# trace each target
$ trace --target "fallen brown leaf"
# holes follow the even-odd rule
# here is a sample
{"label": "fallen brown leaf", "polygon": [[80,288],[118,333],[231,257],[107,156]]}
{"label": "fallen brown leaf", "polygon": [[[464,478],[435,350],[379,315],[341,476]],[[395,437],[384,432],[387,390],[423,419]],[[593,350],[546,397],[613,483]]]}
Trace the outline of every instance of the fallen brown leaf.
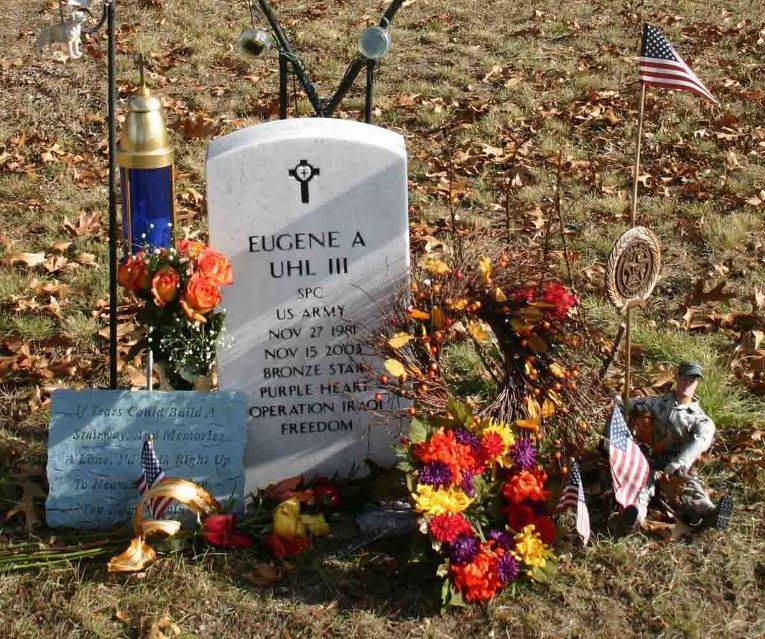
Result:
{"label": "fallen brown leaf", "polygon": [[8,264],[13,265],[19,263],[23,264],[28,267],[33,267],[42,264],[45,260],[45,252],[33,253],[23,252],[25,253],[18,253],[10,255],[4,259]]}

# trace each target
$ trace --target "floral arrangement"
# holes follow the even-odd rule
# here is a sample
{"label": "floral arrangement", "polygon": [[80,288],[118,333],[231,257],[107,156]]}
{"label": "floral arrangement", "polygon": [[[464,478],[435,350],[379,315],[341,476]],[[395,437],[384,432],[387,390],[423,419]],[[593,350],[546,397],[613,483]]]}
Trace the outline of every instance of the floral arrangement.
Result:
{"label": "floral arrangement", "polygon": [[487,246],[467,248],[461,255],[446,259],[428,255],[412,273],[410,291],[406,301],[394,308],[383,328],[371,336],[374,349],[384,362],[385,369],[377,378],[379,389],[414,401],[418,413],[441,414],[456,391],[443,357],[454,344],[469,342],[478,354],[484,374],[494,385],[481,409],[480,417],[491,417],[549,441],[558,441],[568,454],[575,454],[584,448],[589,431],[588,422],[598,418],[598,384],[593,375],[586,375],[580,364],[588,347],[587,336],[577,315],[577,297],[571,289],[558,280],[528,247],[502,248]]}
{"label": "floral arrangement", "polygon": [[246,530],[253,536],[259,538],[260,542],[273,556],[281,559],[298,555],[311,546],[311,538],[328,535],[330,530],[324,514],[335,511],[341,507],[341,493],[337,485],[322,476],[309,483],[305,483],[301,476],[295,476],[268,486],[253,496],[253,501],[242,523],[242,528]]}
{"label": "floral arrangement", "polygon": [[146,346],[151,348],[157,361],[165,361],[170,369],[165,371],[173,388],[191,387],[197,377],[208,375],[215,361],[217,341],[223,329],[224,312],[214,310],[222,298],[220,287],[233,283],[232,268],[226,256],[197,241],[186,239],[177,242],[175,247],[151,249],[139,252],[124,259],[118,267],[118,283],[144,301],[138,316],[139,323],[148,329],[146,337],[133,347],[130,357]]}
{"label": "floral arrangement", "polygon": [[441,561],[436,574],[445,578],[442,590],[442,600],[445,605],[489,600],[499,591],[520,579],[544,580],[552,573],[555,561],[551,546],[555,535],[555,526],[546,512],[546,501],[551,497],[546,488],[547,475],[538,463],[536,447],[531,439],[504,422],[474,416],[466,405],[451,400],[445,415],[431,418],[413,418],[409,437],[401,440],[398,467],[405,472],[414,508],[419,515],[420,531],[427,536]]}
{"label": "floral arrangement", "polygon": [[[282,559],[298,555],[310,547],[312,538],[329,534],[330,530],[324,514],[340,507],[340,488],[325,478],[318,478],[307,486],[299,476],[284,480],[257,493],[247,513],[238,520],[237,515],[229,512],[200,485],[183,479],[164,477],[143,494],[138,502],[133,520],[134,535],[126,549],[113,557],[108,564],[109,572],[134,572],[142,570],[157,559],[157,553],[146,539],[159,535],[174,538],[173,550],[178,550],[189,546],[200,538],[207,544],[221,548],[249,548],[258,545],[272,558]],[[180,521],[164,519],[144,519],[145,507],[154,498],[174,500],[196,514],[201,524],[195,531],[184,531]],[[112,551],[108,546],[82,556],[94,556]],[[72,556],[68,548],[62,554],[62,558]]]}

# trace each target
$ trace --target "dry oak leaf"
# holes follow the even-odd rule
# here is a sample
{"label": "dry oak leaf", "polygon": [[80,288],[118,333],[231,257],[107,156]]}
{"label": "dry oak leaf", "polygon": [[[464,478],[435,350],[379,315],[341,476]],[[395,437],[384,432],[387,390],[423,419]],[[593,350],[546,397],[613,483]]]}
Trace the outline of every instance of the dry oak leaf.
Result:
{"label": "dry oak leaf", "polygon": [[398,349],[406,345],[410,341],[415,338],[413,336],[407,333],[403,332],[398,332],[393,335],[388,341],[389,345],[394,349]]}
{"label": "dry oak leaf", "polygon": [[30,268],[42,264],[45,260],[45,252],[33,253],[23,252],[25,253],[19,253],[13,254],[5,258],[5,260],[8,264],[13,265],[17,263],[21,263]]}
{"label": "dry oak leaf", "polygon": [[44,262],[44,269],[50,273],[55,273],[61,270],[66,267],[69,263],[69,259],[61,255],[50,255]]}
{"label": "dry oak leaf", "polygon": [[5,518],[7,520],[18,514],[22,515],[25,521],[27,532],[31,533],[33,527],[39,520],[35,512],[34,505],[34,499],[38,497],[43,497],[46,495],[38,483],[28,480],[21,480],[20,484],[22,489],[22,494],[20,498],[13,508],[6,513]]}
{"label": "dry oak leaf", "polygon": [[420,310],[415,308],[410,310],[409,313],[410,317],[415,319],[424,321],[430,319],[430,313]]}
{"label": "dry oak leaf", "polygon": [[759,287],[755,289],[754,294],[757,307],[761,309],[765,309],[765,287]]}
{"label": "dry oak leaf", "polygon": [[384,365],[387,371],[392,375],[398,378],[406,375],[406,370],[402,363],[397,360],[392,358],[385,359]]}
{"label": "dry oak leaf", "polygon": [[271,563],[256,563],[252,572],[243,575],[246,580],[254,585],[263,586],[269,586],[281,580],[287,571],[284,567],[275,565]]}
{"label": "dry oak leaf", "polygon": [[717,301],[726,301],[736,296],[732,293],[724,292],[726,280],[722,280],[708,291],[704,291],[704,285],[707,280],[704,278],[699,278],[694,282],[693,289],[685,303],[688,306],[696,306],[706,302]]}
{"label": "dry oak leaf", "polygon": [[485,328],[482,322],[474,320],[471,320],[468,324],[467,329],[471,336],[479,342],[486,342],[490,337],[489,333]]}
{"label": "dry oak leaf", "polygon": [[172,639],[172,637],[177,637],[181,635],[181,630],[179,626],[173,622],[166,613],[161,618],[152,620],[146,628],[145,620],[141,620],[141,639]]}
{"label": "dry oak leaf", "polygon": [[63,224],[65,230],[73,237],[81,236],[90,233],[95,233],[96,227],[100,227],[100,213],[96,211],[91,212],[85,211],[81,211],[78,216],[74,224],[65,216]]}
{"label": "dry oak leaf", "polygon": [[479,268],[483,278],[487,283],[490,282],[492,270],[492,263],[491,259],[485,256],[481,256],[479,260]]}
{"label": "dry oak leaf", "polygon": [[433,306],[431,310],[431,314],[434,328],[438,330],[444,327],[446,318],[442,310],[439,306]]}
{"label": "dry oak leaf", "polygon": [[425,264],[425,269],[430,273],[434,275],[443,275],[449,273],[451,270],[447,264],[443,261],[435,258],[429,258]]}

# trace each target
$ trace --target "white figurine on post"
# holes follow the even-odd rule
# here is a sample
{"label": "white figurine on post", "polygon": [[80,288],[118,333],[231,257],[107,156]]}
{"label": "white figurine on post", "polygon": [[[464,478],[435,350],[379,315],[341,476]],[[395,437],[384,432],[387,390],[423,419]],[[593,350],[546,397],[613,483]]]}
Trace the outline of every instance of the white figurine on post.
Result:
{"label": "white figurine on post", "polygon": [[56,42],[61,42],[67,44],[69,56],[74,59],[80,58],[82,55],[80,48],[80,40],[82,25],[85,21],[87,17],[87,13],[83,11],[74,11],[72,15],[68,20],[43,28],[38,37],[35,44],[35,48],[38,55],[42,53],[43,48]]}

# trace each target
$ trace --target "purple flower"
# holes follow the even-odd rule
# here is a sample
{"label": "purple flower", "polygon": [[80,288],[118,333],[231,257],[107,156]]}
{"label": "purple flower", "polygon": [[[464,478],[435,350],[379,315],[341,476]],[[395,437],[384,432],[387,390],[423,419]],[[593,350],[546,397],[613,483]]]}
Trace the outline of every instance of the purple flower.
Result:
{"label": "purple flower", "polygon": [[479,547],[479,543],[478,538],[464,534],[460,534],[449,546],[448,553],[451,560],[456,563],[469,563],[474,559]]}
{"label": "purple flower", "polygon": [[494,529],[489,532],[488,537],[490,540],[494,540],[497,545],[501,548],[505,550],[509,550],[513,544],[513,538],[508,532]]}
{"label": "purple flower", "polygon": [[480,443],[478,437],[473,433],[464,428],[461,427],[454,429],[454,433],[455,439],[458,443],[470,446],[475,453],[480,452]]}
{"label": "purple flower", "polygon": [[471,498],[475,496],[475,490],[473,482],[473,475],[466,471],[462,471],[462,480],[460,486],[467,496]]}
{"label": "purple flower", "polygon": [[527,470],[533,468],[536,463],[536,457],[537,453],[535,448],[529,439],[525,438],[519,438],[511,448],[511,454],[515,466],[522,470]]}
{"label": "purple flower", "polygon": [[446,463],[436,460],[424,464],[419,470],[419,481],[424,484],[428,484],[436,486],[445,485],[449,484],[452,480],[452,474],[450,468]]}
{"label": "purple flower", "polygon": [[497,566],[497,572],[499,581],[504,584],[517,578],[520,571],[519,562],[512,554],[508,553],[500,557]]}

